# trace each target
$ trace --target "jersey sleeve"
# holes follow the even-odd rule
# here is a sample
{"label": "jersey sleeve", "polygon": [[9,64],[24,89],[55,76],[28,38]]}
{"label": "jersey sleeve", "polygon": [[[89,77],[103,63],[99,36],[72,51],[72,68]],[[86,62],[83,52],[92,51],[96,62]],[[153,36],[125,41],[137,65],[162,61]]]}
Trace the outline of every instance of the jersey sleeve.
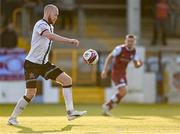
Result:
{"label": "jersey sleeve", "polygon": [[123,49],[119,46],[117,46],[112,52],[113,57],[115,57],[119,55],[120,55],[120,54],[122,50]]}
{"label": "jersey sleeve", "polygon": [[137,52],[136,52],[133,58],[133,61],[138,61],[139,60],[139,56],[138,56]]}
{"label": "jersey sleeve", "polygon": [[37,25],[36,31],[41,35],[44,34],[42,33],[49,29],[48,26],[48,24],[44,23],[39,23],[41,24]]}

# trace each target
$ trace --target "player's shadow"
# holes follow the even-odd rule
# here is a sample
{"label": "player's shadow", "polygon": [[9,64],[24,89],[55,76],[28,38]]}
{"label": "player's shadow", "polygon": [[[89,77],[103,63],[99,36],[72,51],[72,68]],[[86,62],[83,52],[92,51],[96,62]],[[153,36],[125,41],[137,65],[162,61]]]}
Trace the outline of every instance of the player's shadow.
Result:
{"label": "player's shadow", "polygon": [[23,126],[12,126],[20,129],[22,130],[18,131],[18,133],[45,133],[46,132],[47,133],[58,132],[71,131],[73,127],[81,126],[85,126],[83,125],[66,125],[66,126],[58,130],[59,129],[55,130],[49,130],[37,131],[39,130],[36,131],[31,128],[30,128]]}
{"label": "player's shadow", "polygon": [[64,127],[60,130],[63,131],[72,131],[70,130],[74,127],[81,126],[85,126],[83,125],[68,125]]}
{"label": "player's shadow", "polygon": [[125,119],[138,120],[145,120],[145,118],[141,118],[131,117],[121,116],[123,117],[115,117],[121,119]]}

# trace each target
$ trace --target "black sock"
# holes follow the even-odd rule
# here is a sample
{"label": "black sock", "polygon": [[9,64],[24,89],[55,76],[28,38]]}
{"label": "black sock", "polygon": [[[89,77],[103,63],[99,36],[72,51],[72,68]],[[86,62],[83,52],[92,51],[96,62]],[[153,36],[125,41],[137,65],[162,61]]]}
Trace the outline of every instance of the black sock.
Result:
{"label": "black sock", "polygon": [[28,103],[32,100],[28,98],[29,97],[23,96],[23,97]]}

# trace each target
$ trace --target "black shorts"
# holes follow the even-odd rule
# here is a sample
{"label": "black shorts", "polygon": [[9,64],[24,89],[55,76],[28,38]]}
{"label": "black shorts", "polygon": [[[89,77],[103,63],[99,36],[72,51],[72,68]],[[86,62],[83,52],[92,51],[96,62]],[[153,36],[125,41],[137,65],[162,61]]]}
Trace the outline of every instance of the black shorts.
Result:
{"label": "black shorts", "polygon": [[40,76],[44,77],[47,81],[49,79],[53,80],[57,80],[55,79],[62,73],[64,72],[59,68],[49,62],[48,62],[45,64],[39,64],[33,63],[27,60],[26,60],[24,64],[25,79],[26,81],[26,88],[36,88],[37,77]]}

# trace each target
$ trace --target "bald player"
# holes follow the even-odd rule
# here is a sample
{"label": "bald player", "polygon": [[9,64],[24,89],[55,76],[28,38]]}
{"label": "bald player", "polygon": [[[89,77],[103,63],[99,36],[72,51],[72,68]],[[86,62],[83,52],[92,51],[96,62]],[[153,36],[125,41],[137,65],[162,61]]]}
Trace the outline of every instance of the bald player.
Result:
{"label": "bald player", "polygon": [[53,26],[55,23],[59,14],[58,8],[55,6],[51,4],[45,6],[43,19],[39,20],[35,25],[33,30],[31,42],[31,48],[28,54],[25,59],[24,68],[25,72],[26,88],[26,93],[20,98],[15,107],[8,121],[8,124],[13,125],[18,125],[17,117],[20,115],[27,105],[31,102],[33,98],[36,94],[37,88],[36,84],[38,76],[41,76],[47,80],[50,79],[62,84],[63,90],[63,94],[65,102],[68,120],[72,120],[82,116],[86,114],[88,112],[86,111],[75,111],[73,106],[72,91],[72,81],[71,77],[64,72],[59,68],[49,62],[48,59],[52,44],[53,41],[68,43],[77,47],[79,46],[79,41],[75,39],[66,38],[58,35],[53,32]]}

